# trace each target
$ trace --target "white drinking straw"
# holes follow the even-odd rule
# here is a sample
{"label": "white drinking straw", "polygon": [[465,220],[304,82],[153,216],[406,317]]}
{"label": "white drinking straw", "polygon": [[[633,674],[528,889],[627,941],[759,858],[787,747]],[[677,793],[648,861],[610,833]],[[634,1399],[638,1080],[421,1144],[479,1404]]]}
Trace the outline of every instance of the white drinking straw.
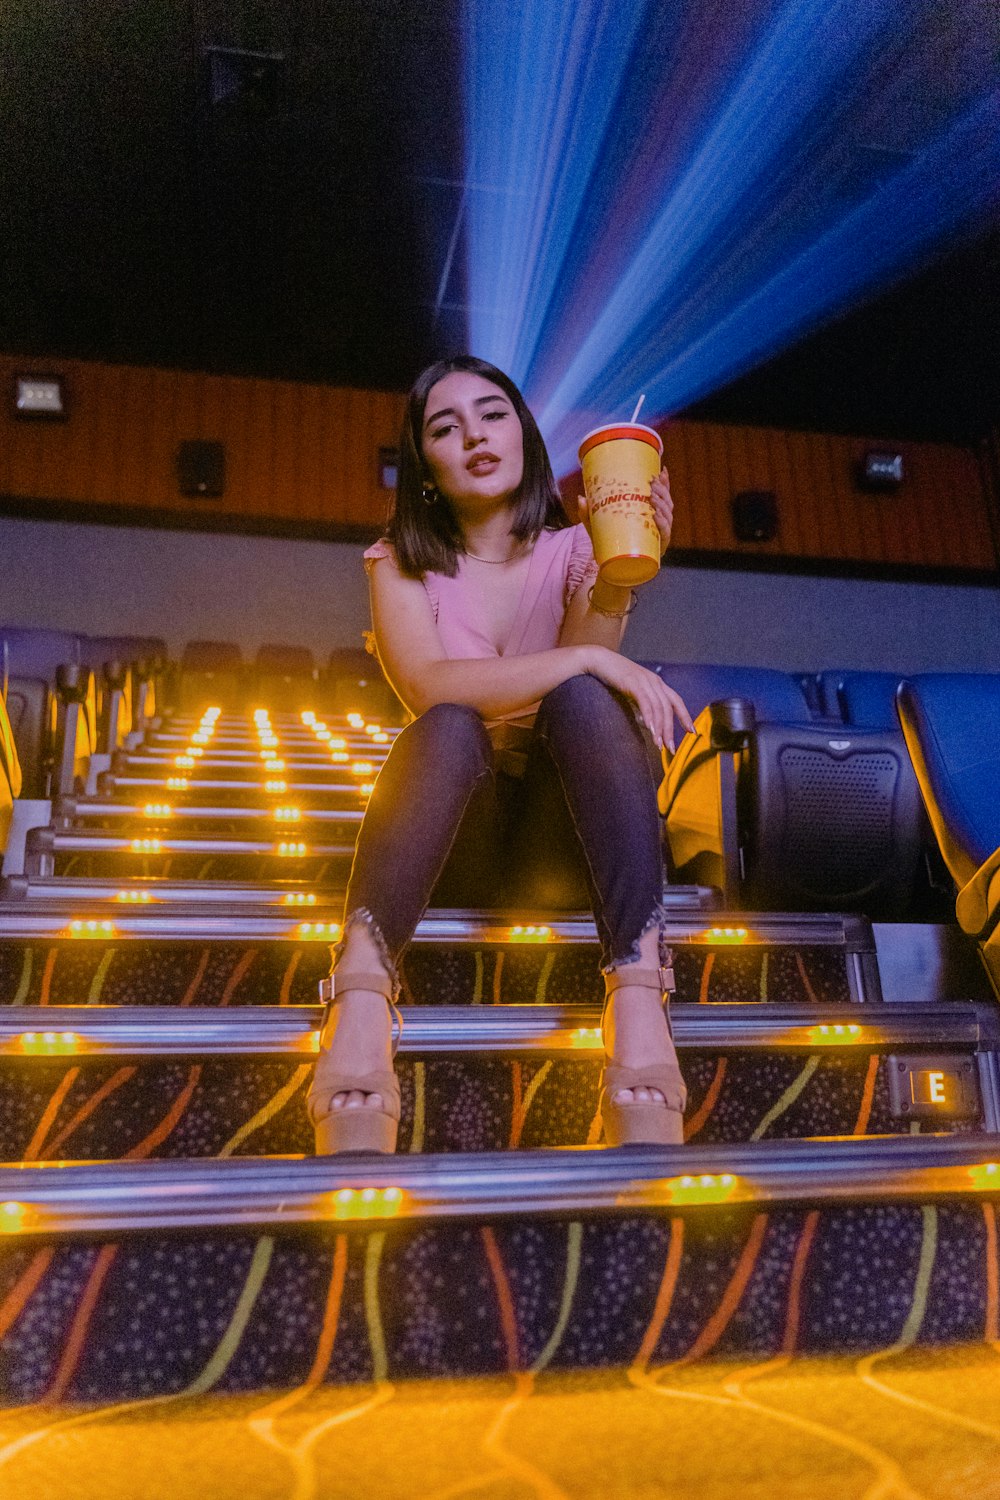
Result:
{"label": "white drinking straw", "polygon": [[636,422],[637,417],[645,399],[645,393],[642,393],[639,398],[635,408],[630,419],[632,423]]}

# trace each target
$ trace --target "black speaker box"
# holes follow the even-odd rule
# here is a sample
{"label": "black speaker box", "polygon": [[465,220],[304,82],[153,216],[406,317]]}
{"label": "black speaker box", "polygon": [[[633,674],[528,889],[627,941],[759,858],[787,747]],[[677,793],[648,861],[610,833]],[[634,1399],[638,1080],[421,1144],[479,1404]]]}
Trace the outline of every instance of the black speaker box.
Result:
{"label": "black speaker box", "polygon": [[205,440],[188,440],[180,443],[176,454],[176,465],[180,494],[194,498],[217,498],[223,496],[225,489],[225,448],[221,442]]}
{"label": "black speaker box", "polygon": [[768,542],[776,536],[778,527],[777,495],[768,491],[745,491],[737,494],[732,501],[732,516],[734,533],[738,541],[749,542]]}

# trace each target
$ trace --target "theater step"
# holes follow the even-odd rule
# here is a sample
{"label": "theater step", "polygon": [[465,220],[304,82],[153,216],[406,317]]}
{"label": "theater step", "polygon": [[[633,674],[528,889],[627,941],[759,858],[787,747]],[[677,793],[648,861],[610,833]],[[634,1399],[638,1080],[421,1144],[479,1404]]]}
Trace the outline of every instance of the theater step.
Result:
{"label": "theater step", "polygon": [[[224,902],[235,905],[309,905],[342,903],[343,892],[324,890],[317,892],[294,882],[256,883],[227,883],[207,881],[182,883],[165,880],[142,880],[124,892],[119,881],[82,878],[32,877],[18,875],[0,879],[0,914],[6,916],[5,904],[9,901],[57,901],[68,904],[67,909],[77,902],[118,902],[137,899],[133,893],[141,893],[142,900],[185,903]],[[664,888],[661,899],[665,909],[714,912],[720,907],[719,892],[713,887],[671,885]],[[586,923],[588,933],[596,939],[592,920],[588,916]],[[456,917],[466,917],[467,913],[451,913]],[[559,918],[556,926],[562,926],[566,918]]]}
{"label": "theater step", "polygon": [[988,1334],[997,1275],[996,1197],[1000,1188],[1000,1137],[784,1142],[619,1151],[551,1151],[357,1160],[240,1160],[0,1168],[0,1349],[8,1402],[89,1402],[299,1385],[308,1379],[322,1347],[324,1379],[342,1384],[431,1376],[619,1367],[721,1356],[766,1359],[779,1351],[824,1352],[976,1341]]}
{"label": "theater step", "polygon": [[296,824],[275,825],[273,838],[169,836],[158,830],[133,836],[96,830],[84,833],[58,831],[52,828],[32,828],[25,839],[25,870],[30,875],[65,875],[78,868],[83,875],[120,874],[180,874],[195,878],[208,877],[246,879],[251,872],[275,877],[282,867],[301,878],[323,879],[330,866],[340,866],[342,879],[353,855],[357,825],[350,823],[351,841],[323,838],[306,840],[297,837]]}
{"label": "theater step", "polygon": [[263,794],[276,806],[276,798],[287,796],[290,800],[320,797],[327,801],[358,796],[359,779],[352,779],[335,779],[336,769],[334,779],[323,780],[295,779],[291,772],[276,780],[262,775],[259,779],[242,781],[200,777],[170,777],[156,781],[138,776],[104,774],[97,789],[101,799],[127,802],[138,797],[143,797],[142,806],[157,793],[164,800],[169,798],[174,805],[195,806],[225,801],[231,806],[234,800],[253,800],[259,803]]}
{"label": "theater step", "polygon": [[[181,906],[128,900],[105,905],[56,901],[12,901],[0,909],[0,1003],[249,1004],[314,1001],[319,980],[329,971],[328,945],[339,937],[340,906],[234,907],[207,901]],[[875,1002],[882,997],[873,934],[867,921],[840,915],[730,914],[667,906],[663,934],[673,949],[678,1000],[817,1003]],[[432,911],[420,923],[402,969],[406,998],[418,1004],[559,1002],[598,1003],[604,992],[593,920],[540,913],[512,914]],[[124,886],[123,895],[145,894]]]}
{"label": "theater step", "polygon": [[[226,1010],[21,1006],[0,1011],[0,1160],[111,1159],[150,1154],[172,1158],[310,1152],[314,1149],[304,1102],[318,1043],[321,1010],[303,1006]],[[981,1132],[998,1128],[997,1049],[1000,1033],[994,1009],[974,1005],[822,1007],[803,1017],[803,1006],[675,1005],[672,1024],[688,1090],[686,1139],[714,1142],[818,1136],[906,1134],[912,1130]],[[397,1066],[402,1091],[401,1151],[454,1152],[596,1144],[601,1136],[596,1113],[602,1055],[597,1006],[406,1007]]]}
{"label": "theater step", "polygon": [[265,779],[286,779],[290,776],[307,776],[323,785],[328,781],[332,784],[345,775],[345,769],[357,761],[367,761],[377,768],[385,758],[359,749],[346,753],[346,758],[322,757],[279,757],[280,763],[263,761],[260,757],[247,756],[237,760],[215,757],[195,758],[152,753],[123,755],[119,752],[112,759],[109,769],[102,773],[116,782],[120,778],[131,778],[140,786],[166,786],[171,779],[189,779],[194,772],[218,781],[224,786],[259,786]]}
{"label": "theater step", "polygon": [[290,806],[278,801],[275,806],[205,805],[188,806],[163,799],[146,802],[130,802],[105,799],[65,799],[54,809],[57,832],[84,833],[92,826],[114,828],[130,820],[130,833],[144,836],[148,832],[161,837],[167,829],[186,824],[204,825],[205,831],[210,832],[213,824],[232,824],[235,831],[254,825],[248,832],[276,830],[278,834],[301,832],[309,835],[313,829],[360,828],[370,788],[366,782],[349,788],[353,805],[313,807]]}

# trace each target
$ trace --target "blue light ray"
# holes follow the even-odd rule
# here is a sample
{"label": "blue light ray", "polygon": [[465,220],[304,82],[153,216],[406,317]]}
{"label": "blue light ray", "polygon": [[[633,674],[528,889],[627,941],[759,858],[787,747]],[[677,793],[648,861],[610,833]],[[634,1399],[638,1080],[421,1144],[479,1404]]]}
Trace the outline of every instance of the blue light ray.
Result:
{"label": "blue light ray", "polygon": [[[505,6],[502,26],[486,0],[465,0],[469,39],[469,180],[495,190],[471,193],[467,241],[471,348],[511,371],[537,410],[558,472],[574,468],[576,440],[589,424],[620,412],[644,389],[651,416],[681,409],[893,277],[998,198],[991,31],[978,0],[957,0],[946,26],[934,0],[767,0],[741,7],[738,25],[712,0],[689,0],[671,7],[623,2],[614,16],[601,0],[573,7],[527,0]],[[718,36],[705,23],[725,23]]]}
{"label": "blue light ray", "polygon": [[[468,243],[489,250],[469,257],[471,344],[520,382],[527,378],[526,354],[535,347],[544,314],[555,291],[562,263],[586,204],[586,195],[641,19],[643,5],[621,6],[613,0],[579,0],[574,6],[493,4],[488,0],[465,0],[467,98],[470,117],[466,153]],[[558,59],[558,74],[540,80],[538,58]]]}
{"label": "blue light ray", "polygon": [[[593,425],[600,413],[622,407],[622,394],[643,385],[651,408],[661,414],[677,411],[771,356],[829,313],[887,281],[901,265],[910,264],[947,232],[963,223],[983,207],[984,182],[992,182],[994,201],[1000,201],[1000,92],[996,90],[953,127],[945,139],[882,187],[764,282],[699,319],[694,309],[674,331],[672,356],[664,360],[648,342],[638,343],[614,369],[602,372],[586,392],[584,404],[591,414],[581,419]],[[576,468],[576,447],[582,430],[580,413],[569,412],[546,432],[558,473]]]}

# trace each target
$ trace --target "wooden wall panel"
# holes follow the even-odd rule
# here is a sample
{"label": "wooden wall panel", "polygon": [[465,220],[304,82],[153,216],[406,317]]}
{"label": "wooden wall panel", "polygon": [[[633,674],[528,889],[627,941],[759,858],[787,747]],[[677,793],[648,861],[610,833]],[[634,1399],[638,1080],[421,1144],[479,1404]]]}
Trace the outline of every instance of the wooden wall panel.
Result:
{"label": "wooden wall panel", "polygon": [[[293,383],[57,360],[30,361],[0,354],[0,495],[39,514],[76,503],[137,523],[147,511],[197,527],[285,526],[319,533],[339,527],[380,529],[390,496],[378,486],[378,449],[396,446],[403,408],[402,395]],[[993,437],[981,462],[971,450],[944,444],[870,442],[863,438],[677,420],[662,429],[675,499],[674,546],[688,554],[795,560],[850,569],[851,564],[996,572],[1000,526],[992,515],[985,475],[997,466],[1000,438]],[[198,438],[220,440],[226,447],[227,485],[223,500],[188,499],[178,494],[175,462],[179,442]],[[14,371],[64,373],[69,387],[70,419],[62,423],[16,421],[8,398]],[[774,490],[779,502],[779,533],[770,544],[738,544],[732,534],[731,499],[747,488]],[[906,481],[896,493],[870,496],[856,488],[854,469],[867,447],[898,447],[905,457]],[[579,476],[564,480],[567,496],[579,492]]]}
{"label": "wooden wall panel", "polygon": [[[216,525],[221,515],[237,528],[241,519],[312,526],[377,525],[384,516],[386,496],[377,483],[377,449],[396,445],[404,401],[399,395],[294,383],[96,364],[70,360],[28,360],[0,354],[0,494],[38,503],[43,514],[45,501],[124,509],[138,523],[142,510],[183,514],[191,524]],[[191,499],[178,494],[176,467],[177,444],[186,439],[213,439],[225,443],[228,483],[223,500]],[[11,384],[15,371],[63,373],[69,388],[70,417],[66,422],[18,421],[11,415]]]}

